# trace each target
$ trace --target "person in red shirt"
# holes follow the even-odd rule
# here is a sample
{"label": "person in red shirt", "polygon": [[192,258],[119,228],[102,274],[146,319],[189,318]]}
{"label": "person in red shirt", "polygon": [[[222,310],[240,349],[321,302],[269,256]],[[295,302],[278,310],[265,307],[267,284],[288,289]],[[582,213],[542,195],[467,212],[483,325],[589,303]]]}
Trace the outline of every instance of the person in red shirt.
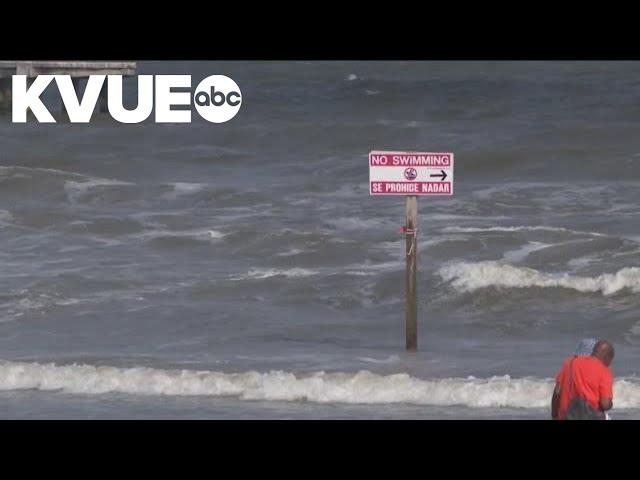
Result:
{"label": "person in red shirt", "polygon": [[613,374],[609,367],[615,355],[614,347],[609,341],[601,340],[596,343],[591,356],[574,356],[566,360],[556,376],[556,383],[551,404],[552,418],[560,420],[576,418],[606,419],[605,412],[611,409],[613,405]]}

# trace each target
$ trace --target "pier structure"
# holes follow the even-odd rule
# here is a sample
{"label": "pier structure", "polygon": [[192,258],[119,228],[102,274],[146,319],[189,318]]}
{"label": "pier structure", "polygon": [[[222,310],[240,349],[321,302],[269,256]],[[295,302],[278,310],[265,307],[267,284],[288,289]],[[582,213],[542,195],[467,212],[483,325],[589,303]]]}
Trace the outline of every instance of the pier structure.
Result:
{"label": "pier structure", "polygon": [[[12,75],[26,75],[28,79],[28,85],[32,83],[37,75],[70,75],[76,92],[80,91],[80,82],[92,75],[115,75],[132,76],[136,74],[137,67],[136,62],[118,61],[0,61],[0,110],[10,110],[11,108]],[[107,107],[106,81],[98,101],[98,112],[105,112]]]}

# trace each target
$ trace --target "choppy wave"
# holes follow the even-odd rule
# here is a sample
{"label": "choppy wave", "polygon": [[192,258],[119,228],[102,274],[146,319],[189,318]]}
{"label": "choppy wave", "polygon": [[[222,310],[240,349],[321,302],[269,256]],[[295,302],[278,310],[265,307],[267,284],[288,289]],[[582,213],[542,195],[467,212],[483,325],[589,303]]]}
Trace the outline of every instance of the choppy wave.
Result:
{"label": "choppy wave", "polygon": [[4,210],[0,210],[0,227],[5,226],[10,223],[14,218],[10,211]]}
{"label": "choppy wave", "polygon": [[174,199],[181,196],[192,195],[200,192],[207,188],[207,184],[199,183],[176,182],[168,184],[168,186],[172,187],[172,192],[164,195],[164,197],[170,199]]}
{"label": "choppy wave", "polygon": [[[553,387],[552,379],[518,378],[502,376],[480,379],[471,377],[465,378],[419,379],[406,374],[379,375],[368,371],[353,373],[317,373],[302,375],[282,371],[229,373],[211,371],[171,370],[148,368],[118,368],[106,366],[44,364],[20,362],[0,362],[0,390],[32,389],[83,394],[121,393],[141,395],[236,397],[242,400],[299,401],[319,403],[373,404],[459,405],[476,407],[547,408]],[[640,408],[640,385],[635,379],[618,379],[615,385],[615,408]]]}
{"label": "choppy wave", "polygon": [[300,255],[300,254],[312,251],[313,250],[308,250],[296,248],[293,248],[286,251],[276,254],[277,257],[286,257]]}
{"label": "choppy wave", "polygon": [[14,301],[9,303],[0,302],[0,323],[6,323],[15,321],[28,314],[34,312],[38,312],[43,313],[50,309],[57,307],[64,307],[78,304],[81,300],[74,298],[69,298],[57,295],[39,294],[30,294],[26,289],[16,294],[10,294]]}
{"label": "choppy wave", "polygon": [[517,249],[508,251],[503,254],[503,259],[508,262],[519,262],[527,258],[529,254],[534,252],[548,248],[554,245],[540,242],[530,242]]}
{"label": "choppy wave", "polygon": [[400,270],[404,267],[405,263],[404,261],[389,261],[387,262],[351,264],[338,271],[332,272],[337,274],[344,273],[348,275],[362,276],[375,275],[385,272],[390,272]]}
{"label": "choppy wave", "polygon": [[303,277],[315,275],[319,273],[318,271],[309,269],[299,268],[283,269],[271,268],[269,269],[251,269],[246,274],[242,274],[231,277],[231,280],[263,279],[278,276],[283,276],[288,278]]}
{"label": "choppy wave", "polygon": [[509,232],[532,231],[541,231],[565,233],[603,237],[607,235],[595,232],[585,232],[573,230],[562,227],[534,226],[506,226],[502,227],[498,226],[492,227],[445,227],[442,231],[446,233],[473,233],[496,232]]}
{"label": "choppy wave", "polygon": [[604,295],[611,295],[627,288],[635,293],[640,291],[640,267],[626,267],[614,273],[606,273],[593,277],[573,275],[566,273],[546,273],[530,268],[505,264],[493,261],[473,263],[461,262],[449,264],[440,268],[438,274],[446,281],[451,281],[451,285],[455,288],[462,291],[473,291],[481,288],[492,287],[515,288],[540,287],[546,288],[557,287],[572,289],[581,292],[600,292]]}
{"label": "choppy wave", "polygon": [[381,359],[377,359],[369,357],[358,357],[357,359],[361,361],[369,363],[382,364],[391,364],[396,363],[400,361],[400,357],[397,355],[391,355],[386,358]]}
{"label": "choppy wave", "polygon": [[340,217],[342,218],[329,219],[326,223],[336,228],[343,230],[366,230],[381,227],[385,223],[384,220],[375,218],[369,219],[363,219],[355,217]]}
{"label": "choppy wave", "polygon": [[295,267],[291,268],[252,268],[247,273],[234,275],[229,278],[232,280],[260,280],[278,276],[290,278],[306,277],[318,275],[339,275],[362,276],[373,276],[388,272],[396,271],[401,269],[404,263],[400,261],[388,261],[390,262],[352,264],[337,268],[315,268],[315,269]]}
{"label": "choppy wave", "polygon": [[201,241],[215,241],[223,238],[227,235],[222,232],[204,228],[206,229],[183,230],[177,231],[162,229],[154,230],[135,235],[134,236],[143,240],[146,241],[171,238],[183,238]]}
{"label": "choppy wave", "polygon": [[58,175],[80,177],[87,177],[86,175],[74,172],[66,171],[57,169],[47,168],[32,167],[16,166],[0,166],[0,172],[10,172],[14,171],[33,172],[38,172]]}
{"label": "choppy wave", "polygon": [[134,183],[100,178],[92,178],[86,181],[78,182],[69,180],[65,182],[64,188],[70,202],[75,202],[92,189],[96,187],[128,186],[136,185]]}

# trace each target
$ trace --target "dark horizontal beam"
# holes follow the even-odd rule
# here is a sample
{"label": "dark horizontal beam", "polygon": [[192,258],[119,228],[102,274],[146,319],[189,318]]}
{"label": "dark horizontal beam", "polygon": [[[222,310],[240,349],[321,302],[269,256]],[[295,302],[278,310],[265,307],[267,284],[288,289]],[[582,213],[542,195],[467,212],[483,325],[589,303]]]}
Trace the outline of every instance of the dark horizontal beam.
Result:
{"label": "dark horizontal beam", "polygon": [[60,61],[0,61],[0,78],[5,78],[15,74],[20,75],[26,75],[30,77],[47,74],[52,75],[69,75],[73,77],[86,77],[99,74],[108,75],[123,75],[128,76],[135,75],[137,66],[135,62],[118,62]]}

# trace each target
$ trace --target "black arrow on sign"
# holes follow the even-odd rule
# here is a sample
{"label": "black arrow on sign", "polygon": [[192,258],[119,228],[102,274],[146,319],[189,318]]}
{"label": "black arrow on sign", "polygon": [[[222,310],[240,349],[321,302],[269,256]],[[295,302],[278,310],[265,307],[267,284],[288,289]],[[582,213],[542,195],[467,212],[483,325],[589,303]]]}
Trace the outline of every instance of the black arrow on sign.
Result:
{"label": "black arrow on sign", "polygon": [[445,171],[443,170],[441,170],[441,174],[431,174],[430,177],[441,177],[441,181],[444,181],[447,177],[447,175]]}

